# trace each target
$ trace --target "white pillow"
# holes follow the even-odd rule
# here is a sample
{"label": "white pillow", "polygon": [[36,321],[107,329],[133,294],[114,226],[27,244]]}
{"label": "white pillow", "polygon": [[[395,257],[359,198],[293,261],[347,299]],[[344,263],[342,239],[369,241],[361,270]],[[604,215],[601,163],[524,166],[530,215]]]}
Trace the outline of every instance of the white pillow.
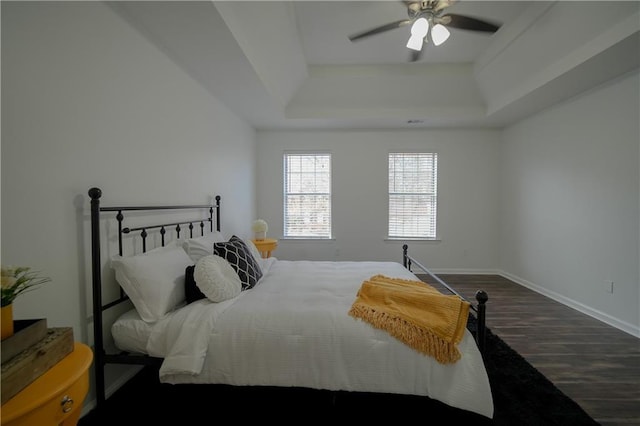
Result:
{"label": "white pillow", "polygon": [[240,278],[236,272],[226,259],[216,255],[208,255],[203,257],[196,263],[194,271],[194,278],[196,285],[205,296],[210,300],[214,302],[221,302],[235,297],[240,294],[242,287]]}
{"label": "white pillow", "polygon": [[114,343],[119,350],[137,353],[146,353],[146,345],[155,324],[149,323],[142,321],[136,309],[131,309],[120,316],[113,324],[111,328],[111,333],[114,339]]}
{"label": "white pillow", "polygon": [[213,244],[216,242],[223,242],[227,240],[223,234],[217,230],[211,233],[203,236],[186,239],[183,243],[184,250],[191,259],[193,263],[196,263],[202,256],[213,255]]}
{"label": "white pillow", "polygon": [[154,249],[143,254],[126,257],[116,256],[111,259],[111,265],[114,269],[116,279],[125,292],[129,297],[142,319],[147,322],[155,322],[174,309],[185,301],[184,281],[186,267],[193,263],[179,244],[168,244],[167,246]]}

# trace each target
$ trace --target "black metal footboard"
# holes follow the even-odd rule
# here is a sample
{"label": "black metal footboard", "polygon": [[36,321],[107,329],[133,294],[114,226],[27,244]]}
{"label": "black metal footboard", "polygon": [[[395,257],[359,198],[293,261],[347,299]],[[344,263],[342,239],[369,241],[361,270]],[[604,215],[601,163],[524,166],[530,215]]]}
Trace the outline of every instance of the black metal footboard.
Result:
{"label": "black metal footboard", "polygon": [[470,302],[423,265],[417,261],[408,254],[408,245],[404,244],[403,247],[403,266],[411,271],[413,263],[452,293],[469,302],[471,308],[476,314],[477,321],[476,342],[481,353],[484,355],[486,330],[486,303],[488,300],[488,296],[486,292],[482,290],[477,291],[475,297],[477,301],[477,304]]}

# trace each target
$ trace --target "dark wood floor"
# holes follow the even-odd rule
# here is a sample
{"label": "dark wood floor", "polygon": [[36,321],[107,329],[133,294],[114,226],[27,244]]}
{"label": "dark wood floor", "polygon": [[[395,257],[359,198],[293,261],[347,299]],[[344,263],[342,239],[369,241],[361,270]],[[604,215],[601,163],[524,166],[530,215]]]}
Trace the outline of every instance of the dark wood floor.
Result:
{"label": "dark wood floor", "polygon": [[[441,274],[440,278],[458,291],[462,296],[475,301],[476,290],[485,290],[489,296],[487,307],[487,326],[526,359],[603,426],[617,426],[640,425],[640,339],[517,284],[503,277],[494,275],[447,275]],[[422,280],[435,283],[424,275],[419,275]]]}

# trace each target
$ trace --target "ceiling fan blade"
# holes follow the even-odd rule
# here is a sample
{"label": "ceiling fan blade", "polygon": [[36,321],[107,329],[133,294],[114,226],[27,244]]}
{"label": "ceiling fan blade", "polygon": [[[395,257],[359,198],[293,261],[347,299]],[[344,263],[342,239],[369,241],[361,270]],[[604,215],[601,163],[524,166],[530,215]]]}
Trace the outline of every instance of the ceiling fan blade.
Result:
{"label": "ceiling fan blade", "polygon": [[443,25],[459,29],[495,33],[500,27],[500,25],[487,21],[467,16],[455,14],[446,14],[441,17],[440,21]]}
{"label": "ceiling fan blade", "polygon": [[356,41],[366,37],[384,32],[404,26],[410,24],[412,21],[409,19],[399,20],[394,22],[374,28],[370,29],[366,31],[349,36],[350,41]]}

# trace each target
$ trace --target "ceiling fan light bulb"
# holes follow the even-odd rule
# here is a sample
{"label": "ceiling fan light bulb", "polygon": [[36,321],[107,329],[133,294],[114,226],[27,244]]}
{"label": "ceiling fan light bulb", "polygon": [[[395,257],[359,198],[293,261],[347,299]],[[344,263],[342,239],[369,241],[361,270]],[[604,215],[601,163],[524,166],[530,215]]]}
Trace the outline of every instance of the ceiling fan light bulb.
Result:
{"label": "ceiling fan light bulb", "polygon": [[436,24],[431,31],[431,37],[434,45],[438,46],[445,42],[449,38],[450,34],[449,30],[445,26],[441,24]]}

